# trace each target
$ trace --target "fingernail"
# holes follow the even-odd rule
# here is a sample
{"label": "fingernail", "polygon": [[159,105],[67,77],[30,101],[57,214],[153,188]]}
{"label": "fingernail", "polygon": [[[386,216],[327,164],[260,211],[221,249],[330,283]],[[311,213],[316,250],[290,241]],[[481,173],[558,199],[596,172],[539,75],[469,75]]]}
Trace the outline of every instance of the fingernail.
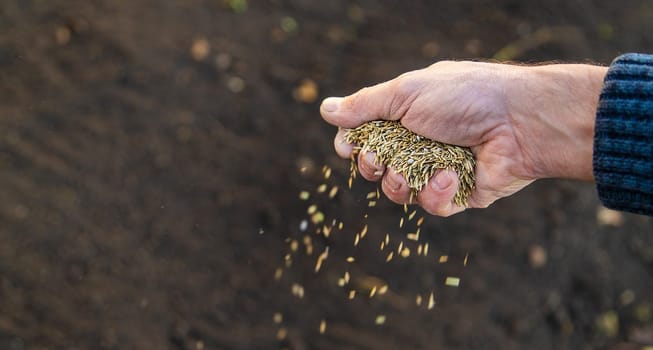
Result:
{"label": "fingernail", "polygon": [[444,190],[448,188],[453,183],[453,179],[451,173],[448,171],[444,170],[444,171],[439,172],[435,179],[434,184],[435,189],[438,190]]}
{"label": "fingernail", "polygon": [[401,183],[397,181],[394,177],[396,175],[390,174],[389,173],[387,177],[386,175],[386,182],[389,187],[393,192],[397,192],[401,187]]}
{"label": "fingernail", "polygon": [[340,105],[343,98],[339,97],[329,97],[324,100],[322,104],[322,108],[327,112],[333,112],[337,111]]}

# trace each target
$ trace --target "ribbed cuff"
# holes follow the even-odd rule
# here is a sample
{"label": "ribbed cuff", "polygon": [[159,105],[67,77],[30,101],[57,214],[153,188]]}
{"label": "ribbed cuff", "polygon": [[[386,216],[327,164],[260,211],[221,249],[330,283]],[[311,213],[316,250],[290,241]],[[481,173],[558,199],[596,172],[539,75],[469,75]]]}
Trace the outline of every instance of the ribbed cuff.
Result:
{"label": "ribbed cuff", "polygon": [[626,54],[614,59],[606,76],[598,107],[595,128],[593,163],[594,174],[600,199],[606,207],[648,215],[653,215],[653,55],[637,54]]}

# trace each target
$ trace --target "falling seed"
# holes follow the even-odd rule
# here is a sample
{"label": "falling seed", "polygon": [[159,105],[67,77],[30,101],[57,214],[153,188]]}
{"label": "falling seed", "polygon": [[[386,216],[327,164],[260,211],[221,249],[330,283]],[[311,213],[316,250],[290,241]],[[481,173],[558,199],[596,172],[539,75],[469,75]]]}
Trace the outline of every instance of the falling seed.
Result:
{"label": "falling seed", "polygon": [[304,235],[303,240],[303,244],[305,245],[306,249],[306,255],[312,255],[313,248],[312,243],[311,237],[308,235]]}
{"label": "falling seed", "polygon": [[276,324],[280,324],[283,320],[283,315],[279,312],[275,312],[273,316],[273,322]]}
{"label": "falling seed", "polygon": [[398,247],[397,252],[400,253],[401,253],[401,252],[403,249],[403,241],[401,241]]}
{"label": "falling seed", "polygon": [[328,245],[323,252],[318,256],[316,263],[315,270],[314,268],[315,273],[319,272],[319,271],[324,260],[326,260],[328,257],[329,249]]}
{"label": "falling seed", "polygon": [[433,308],[435,304],[434,295],[432,291],[429,296],[429,298],[427,308],[429,310],[433,309]]}
{"label": "falling seed", "polygon": [[385,242],[383,241],[381,241],[380,245],[380,249],[381,251],[384,250],[385,246]]}
{"label": "falling seed", "polygon": [[355,236],[354,242],[354,246],[357,246],[360,240],[360,234],[357,233]]}
{"label": "falling seed", "polygon": [[376,191],[371,191],[373,192],[369,192],[366,196],[366,199],[370,199],[377,198],[376,193]]}
{"label": "falling seed", "polygon": [[368,230],[368,225],[366,224],[363,228],[360,233],[361,238],[364,238]]}
{"label": "falling seed", "polygon": [[386,258],[386,262],[387,262],[391,261],[394,255],[394,252],[391,251]]}
{"label": "falling seed", "polygon": [[355,260],[355,258],[351,256],[350,256],[346,258],[346,261],[349,263],[353,263]]}
{"label": "falling seed", "polygon": [[416,224],[418,227],[421,226],[424,220],[424,217],[423,216],[421,217],[417,220]]}
{"label": "falling seed", "polygon": [[417,255],[421,255],[423,250],[423,245],[421,244],[419,244],[417,250]]}
{"label": "falling seed", "polygon": [[324,334],[326,330],[326,322],[323,318],[323,321],[322,319],[320,323],[319,330],[320,334]]}
{"label": "falling seed", "polygon": [[351,176],[348,180],[348,188],[351,189],[352,187],[353,178]]}
{"label": "falling seed", "polygon": [[387,284],[382,286],[381,286],[378,291],[379,296],[380,295],[383,295],[387,293],[388,289],[388,285]]}
{"label": "falling seed", "polygon": [[377,187],[375,193],[376,191],[376,197],[377,199],[380,198],[380,194],[378,186]]}
{"label": "falling seed", "polygon": [[386,320],[386,316],[384,315],[377,315],[375,319],[375,323],[376,325],[380,325],[384,324]]}
{"label": "falling seed", "polygon": [[422,304],[422,296],[419,294],[417,294],[416,299],[416,305],[419,306]]}
{"label": "falling seed", "polygon": [[446,277],[445,281],[445,285],[447,286],[458,287],[460,283],[460,278],[456,277]]}
{"label": "falling seed", "polygon": [[302,220],[300,223],[299,228],[301,232],[303,232],[307,229],[308,225],[308,221],[306,220]]}
{"label": "falling seed", "polygon": [[344,224],[341,220],[341,222],[339,222],[338,227],[339,230],[342,230],[344,226]]}
{"label": "falling seed", "polygon": [[419,238],[418,234],[414,233],[410,233],[406,235],[406,238],[413,241],[418,241],[419,239]]}
{"label": "falling seed", "polygon": [[293,283],[291,287],[291,289],[292,295],[293,295],[299,298],[303,298],[304,296],[304,287],[296,283]]}
{"label": "falling seed", "polygon": [[317,210],[317,205],[310,205],[307,210],[307,212],[309,215],[314,214]]}
{"label": "falling seed", "polygon": [[324,178],[325,180],[330,178],[332,172],[331,168],[329,168],[327,167],[324,172]]}
{"label": "falling seed", "polygon": [[403,258],[406,258],[410,256],[410,249],[408,247],[404,247],[404,249],[400,252],[402,253],[400,253]]}
{"label": "falling seed", "polygon": [[338,186],[333,186],[330,191],[329,194],[329,198],[332,199],[337,195],[339,188],[338,190]]}
{"label": "falling seed", "polygon": [[350,275],[348,271],[346,271],[343,278],[345,282],[345,283],[349,283],[350,279]]}
{"label": "falling seed", "polygon": [[376,201],[369,201],[368,203],[368,207],[375,207],[377,203]]}
{"label": "falling seed", "polygon": [[389,243],[389,234],[386,234],[385,237],[385,244],[388,245]]}
{"label": "falling seed", "polygon": [[404,217],[401,217],[400,220],[399,224],[399,228],[402,228],[404,223]]}
{"label": "falling seed", "polygon": [[292,240],[290,244],[290,248],[292,252],[296,252],[298,248],[298,242],[296,240]]}
{"label": "falling seed", "polygon": [[332,228],[325,225],[324,225],[322,229],[322,232],[325,238],[328,238],[330,236],[331,230]]}
{"label": "falling seed", "polygon": [[407,213],[408,212],[408,208],[407,203],[404,203],[403,205],[403,209],[404,213]]}
{"label": "falling seed", "polygon": [[340,287],[344,287],[344,286],[346,283],[344,279],[345,278],[339,278],[337,284]]}
{"label": "falling seed", "polygon": [[408,219],[410,222],[413,219],[416,214],[417,211],[415,210],[409,214]]}
{"label": "falling seed", "polygon": [[369,296],[369,298],[375,297],[373,296],[376,294],[377,288],[376,286],[373,286],[370,291]]}
{"label": "falling seed", "polygon": [[299,197],[302,200],[308,200],[310,197],[310,193],[307,191],[301,191]]}
{"label": "falling seed", "polygon": [[350,300],[354,299],[355,295],[356,295],[356,291],[354,290],[350,290],[348,296],[348,297]]}
{"label": "falling seed", "polygon": [[312,224],[316,224],[316,225],[324,221],[324,215],[323,213],[319,211],[312,215],[311,220],[314,223]]}
{"label": "falling seed", "polygon": [[287,336],[287,329],[284,327],[283,327],[279,329],[276,336],[277,340],[281,341],[285,339]]}
{"label": "falling seed", "polygon": [[278,281],[279,280],[280,280],[283,274],[283,269],[279,267],[279,268],[276,269],[274,275],[274,279]]}
{"label": "falling seed", "polygon": [[317,189],[315,191],[318,193],[322,193],[326,192],[327,188],[327,185],[326,184],[322,184],[319,186],[317,186]]}
{"label": "falling seed", "polygon": [[425,243],[424,245],[423,254],[425,256],[429,255],[428,254],[429,248],[429,243]]}
{"label": "falling seed", "polygon": [[448,256],[446,255],[441,255],[439,258],[439,263],[446,263],[448,260]]}
{"label": "falling seed", "polygon": [[463,263],[463,266],[467,266],[469,254],[470,253],[466,253]]}

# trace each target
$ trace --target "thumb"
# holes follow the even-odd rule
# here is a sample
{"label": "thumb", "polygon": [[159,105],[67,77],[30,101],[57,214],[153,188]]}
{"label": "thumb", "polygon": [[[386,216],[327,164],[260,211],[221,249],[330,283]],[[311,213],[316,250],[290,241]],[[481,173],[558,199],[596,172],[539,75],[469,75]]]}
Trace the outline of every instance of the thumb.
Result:
{"label": "thumb", "polygon": [[382,119],[389,120],[398,120],[406,113],[417,92],[416,84],[407,83],[404,75],[397,78],[369,87],[364,88],[351,95],[344,97],[330,97],[325,99],[320,106],[320,112],[323,118],[329,123],[339,127],[348,128],[353,128],[369,121]]}

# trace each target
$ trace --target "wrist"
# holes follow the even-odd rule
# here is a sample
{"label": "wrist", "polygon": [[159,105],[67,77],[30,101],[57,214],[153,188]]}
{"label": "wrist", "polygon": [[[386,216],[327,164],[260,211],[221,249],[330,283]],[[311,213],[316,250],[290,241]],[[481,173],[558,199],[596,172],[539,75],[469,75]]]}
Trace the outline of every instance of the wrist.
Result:
{"label": "wrist", "polygon": [[583,180],[593,180],[592,161],[594,126],[598,101],[607,68],[597,66],[577,64],[558,64],[532,67],[520,67],[520,72],[511,86],[512,91],[508,91],[510,117],[514,124],[515,136],[522,147],[528,172],[532,179],[545,178],[565,178]]}

